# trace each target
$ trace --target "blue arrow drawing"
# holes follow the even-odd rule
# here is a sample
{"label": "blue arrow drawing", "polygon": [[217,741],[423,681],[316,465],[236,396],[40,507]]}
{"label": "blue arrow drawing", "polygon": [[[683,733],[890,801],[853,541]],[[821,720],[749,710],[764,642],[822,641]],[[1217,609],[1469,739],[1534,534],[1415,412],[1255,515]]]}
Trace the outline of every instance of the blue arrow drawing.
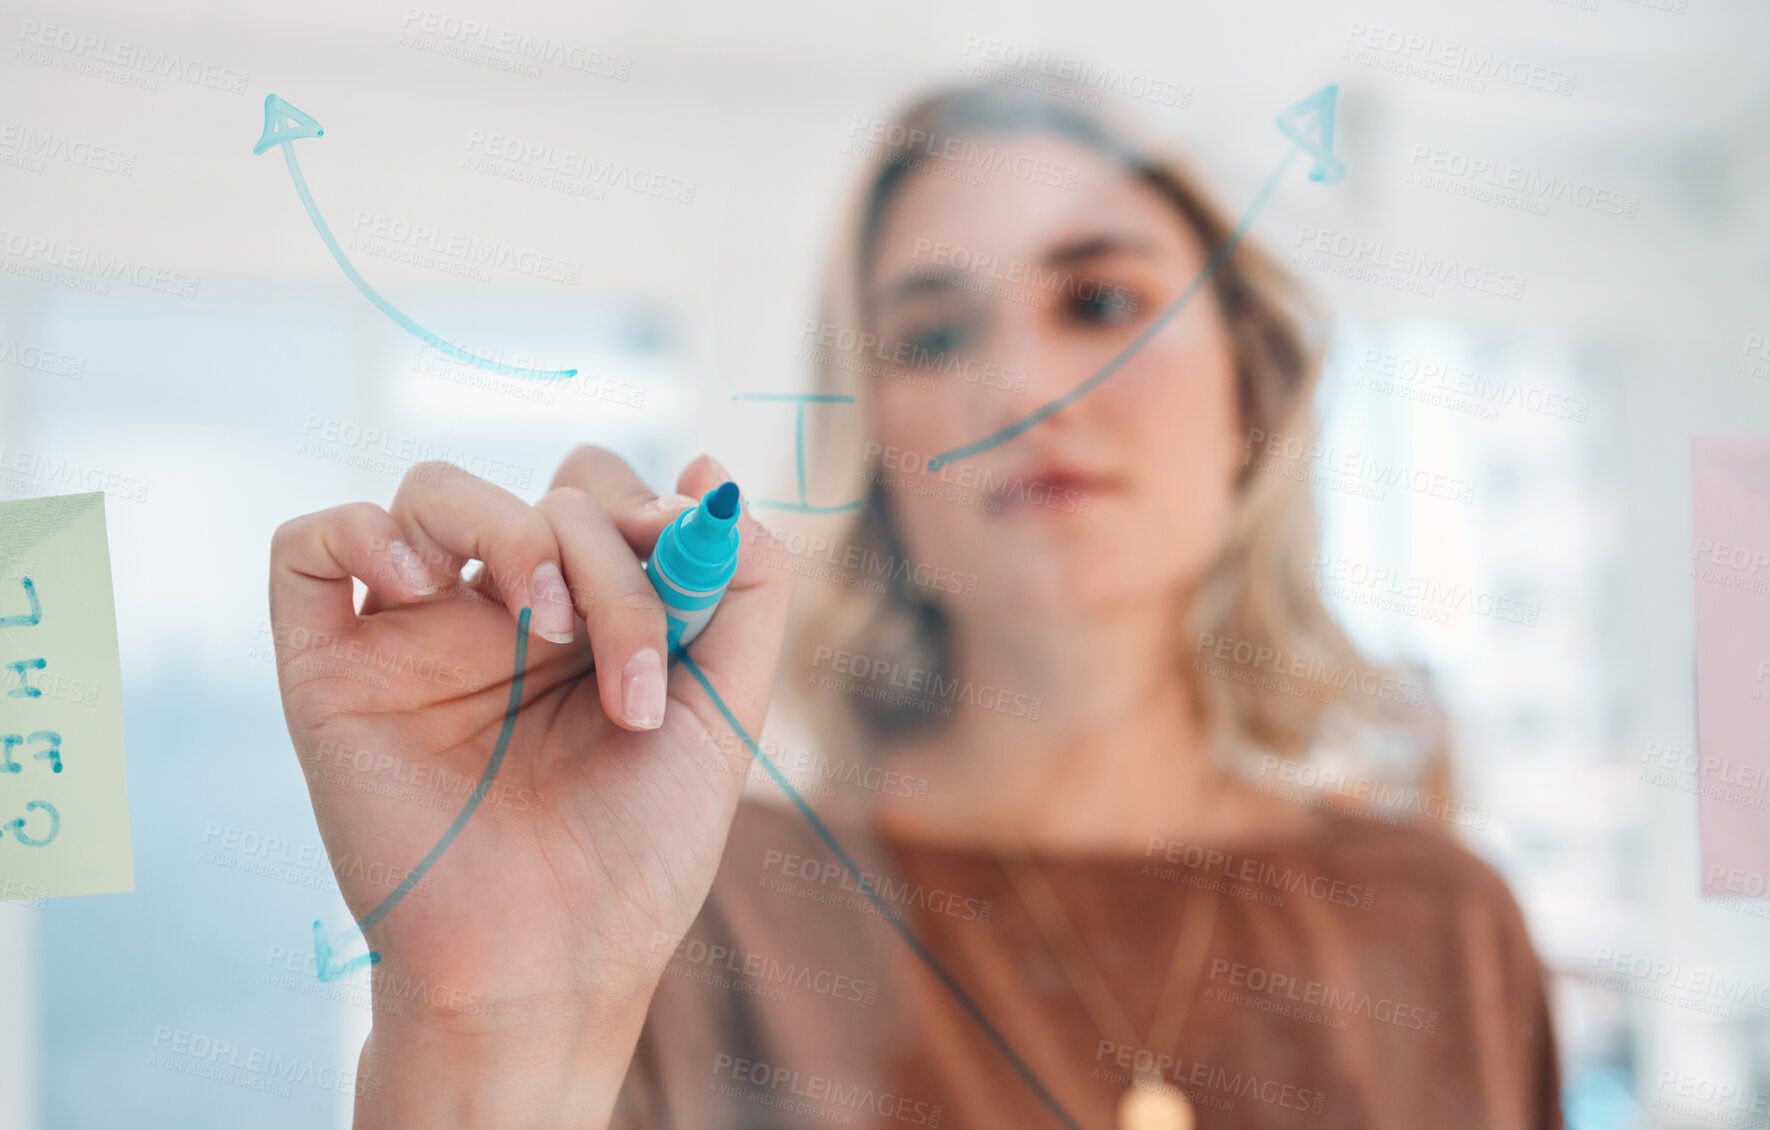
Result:
{"label": "blue arrow drawing", "polygon": [[1142,333],[1098,371],[1074,388],[1011,424],[976,441],[932,456],[925,465],[933,473],[950,463],[982,453],[1011,440],[1064,409],[1109,379],[1165,328],[1204,287],[1240,243],[1299,152],[1307,152],[1317,160],[1309,178],[1329,185],[1343,178],[1347,167],[1332,154],[1333,122],[1338,86],[1330,85],[1280,113],[1276,125],[1293,143],[1256,195],[1230,235],[1224,240],[1191,283]]}
{"label": "blue arrow drawing", "polygon": [[479,356],[455,345],[426,330],[396,308],[367,282],[348,259],[325,222],[312,196],[296,159],[293,142],[305,138],[324,136],[324,129],[312,116],[270,93],[265,99],[265,121],[263,131],[253,150],[255,156],[273,147],[281,147],[298,195],[326,247],[350,281],[367,299],[393,321],[423,342],[460,361],[509,376],[550,380],[568,379],[576,375],[577,369],[547,370],[509,365]]}
{"label": "blue arrow drawing", "polygon": [[371,951],[340,964],[334,964],[334,952],[361,937],[389,914],[418,884],[457,837],[482,802],[506,755],[521,702],[525,673],[528,630],[532,610],[524,606],[518,618],[513,677],[504,719],[494,750],[480,779],[460,812],[439,840],[396,888],[372,910],[336,939],[326,940],[322,922],[315,920],[313,927],[317,973],[322,982],[343,979],[362,967],[380,962],[380,953]]}
{"label": "blue arrow drawing", "polygon": [[[1332,185],[1344,176],[1346,168],[1332,153],[1333,117],[1338,87],[1331,85],[1280,113],[1277,126],[1293,143],[1232,232],[1185,291],[1136,340],[1081,385],[1014,424],[972,444],[945,452],[927,462],[930,471],[994,447],[1033,427],[1104,382],[1174,318],[1206,283],[1237,246],[1300,151],[1316,158],[1310,179]],[[966,990],[875,891],[828,828],[769,757],[750,736],[694,661],[683,653],[682,662],[748,750],[786,794],[887,923],[943,985],[1048,1110],[1065,1128],[1080,1130],[1075,1120],[1031,1069]],[[519,616],[513,679],[504,721],[494,751],[472,795],[446,832],[393,893],[336,939],[327,941],[321,921],[313,925],[318,975],[322,981],[338,980],[381,959],[374,950],[338,964],[334,954],[385,918],[437,862],[483,800],[507,752],[521,700],[530,609],[524,608]],[[282,144],[298,191],[324,241],[360,291],[397,322],[423,340],[466,361],[514,375],[569,376],[573,370],[548,373],[496,365],[441,342],[392,308],[351,267],[318,214],[288,143],[301,137],[320,136],[323,130],[314,119],[272,95],[266,100],[266,127],[254,153]],[[295,122],[293,129],[281,126],[281,116]]]}

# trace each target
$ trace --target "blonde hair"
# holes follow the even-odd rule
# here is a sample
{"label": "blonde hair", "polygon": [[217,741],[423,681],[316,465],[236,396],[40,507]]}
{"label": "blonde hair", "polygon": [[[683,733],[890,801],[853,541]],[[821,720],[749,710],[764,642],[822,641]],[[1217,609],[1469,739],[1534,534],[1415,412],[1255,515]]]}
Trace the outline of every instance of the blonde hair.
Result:
{"label": "blonde hair", "polygon": [[[1190,681],[1196,707],[1213,737],[1220,762],[1247,771],[1251,752],[1304,756],[1317,746],[1328,715],[1337,711],[1356,721],[1424,732],[1437,745],[1442,725],[1418,671],[1399,702],[1369,689],[1406,679],[1407,671],[1378,668],[1363,657],[1326,610],[1310,577],[1316,554],[1316,517],[1306,472],[1273,474],[1249,458],[1238,475],[1232,529],[1175,632],[1197,656],[1203,641],[1232,641],[1236,655],[1283,656],[1290,670],[1309,672],[1300,687],[1232,666],[1228,675],[1196,674]],[[1151,156],[1096,117],[1052,98],[987,82],[942,90],[916,101],[883,132],[889,143],[860,186],[826,270],[820,320],[837,344],[814,355],[816,392],[853,395],[855,404],[819,413],[814,482],[850,482],[872,418],[872,364],[863,348],[867,320],[862,298],[874,241],[897,186],[927,167],[918,154],[922,146],[948,138],[1040,130],[1060,134],[1114,160],[1173,204],[1206,248],[1214,252],[1232,237],[1233,225],[1197,190],[1177,159]],[[1307,329],[1316,322],[1297,287],[1274,261],[1244,241],[1220,261],[1210,282],[1232,343],[1242,424],[1247,435],[1277,435],[1309,445],[1321,344]],[[948,673],[948,629],[939,591],[917,585],[913,570],[893,569],[882,593],[873,591],[852,570],[797,602],[786,662],[803,664],[817,645],[905,661],[930,672]],[[801,689],[801,705],[826,743],[858,741],[862,749],[939,721],[940,716],[858,695],[805,694],[806,672],[792,671],[786,683]],[[900,562],[905,558],[876,465],[861,480],[873,485],[829,543]]]}

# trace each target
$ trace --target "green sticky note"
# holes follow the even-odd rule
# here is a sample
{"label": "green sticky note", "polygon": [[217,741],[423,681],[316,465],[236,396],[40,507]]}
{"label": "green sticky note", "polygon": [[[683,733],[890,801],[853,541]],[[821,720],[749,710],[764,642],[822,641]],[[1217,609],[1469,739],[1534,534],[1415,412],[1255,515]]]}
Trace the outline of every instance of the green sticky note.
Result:
{"label": "green sticky note", "polygon": [[134,890],[116,623],[102,492],[0,503],[0,899],[30,899]]}

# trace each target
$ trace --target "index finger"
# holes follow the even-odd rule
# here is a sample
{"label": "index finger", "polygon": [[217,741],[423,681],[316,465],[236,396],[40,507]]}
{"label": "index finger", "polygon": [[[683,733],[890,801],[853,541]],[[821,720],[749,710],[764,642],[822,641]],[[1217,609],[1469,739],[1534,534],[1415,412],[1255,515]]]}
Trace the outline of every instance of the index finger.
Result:
{"label": "index finger", "polygon": [[[731,479],[729,473],[713,458],[705,454],[688,463],[677,480],[677,493],[660,496],[647,485],[621,457],[606,449],[588,445],[577,448],[564,460],[553,481],[552,487],[573,487],[592,496],[608,516],[619,533],[642,561],[649,558],[663,530],[687,507],[695,505],[706,492]],[[772,535],[750,515],[747,505],[739,518],[740,541],[742,546],[736,571],[729,586],[731,591],[744,591],[785,575],[760,563],[753,549]]]}
{"label": "index finger", "polygon": [[552,482],[551,488],[571,487],[590,495],[613,522],[616,528],[642,560],[649,555],[662,531],[685,506],[691,505],[697,500],[680,495],[659,496],[623,458],[608,449],[585,444],[573,450],[563,461]]}

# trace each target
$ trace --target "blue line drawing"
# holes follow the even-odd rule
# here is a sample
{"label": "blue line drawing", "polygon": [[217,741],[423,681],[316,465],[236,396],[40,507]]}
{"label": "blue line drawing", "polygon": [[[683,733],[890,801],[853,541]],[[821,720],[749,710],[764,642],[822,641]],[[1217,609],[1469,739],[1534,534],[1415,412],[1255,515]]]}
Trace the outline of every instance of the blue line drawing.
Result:
{"label": "blue line drawing", "polygon": [[1342,179],[1347,167],[1332,154],[1333,120],[1338,91],[1337,85],[1329,85],[1307,99],[1283,110],[1276,119],[1277,127],[1293,142],[1232,231],[1185,290],[1142,333],[1098,371],[1071,390],[1010,425],[969,444],[942,452],[928,459],[926,469],[932,473],[953,462],[974,456],[1015,438],[1075,402],[1111,377],[1168,325],[1206,284],[1240,243],[1299,152],[1306,152],[1317,159],[1309,178],[1328,185]]}
{"label": "blue line drawing", "polygon": [[967,1013],[1052,1114],[1069,1130],[1080,1130],[1079,1126],[1008,1042],[1006,1038],[953,976],[902,921],[898,911],[883,902],[830,830],[745,729],[695,662],[684,652],[680,661],[711,699],[735,734],[785,793],[878,912]]}
{"label": "blue line drawing", "polygon": [[733,395],[733,401],[752,401],[796,403],[796,450],[798,501],[762,500],[749,500],[747,504],[752,507],[807,514],[834,514],[856,509],[862,505],[861,499],[834,506],[821,506],[810,504],[807,497],[807,475],[805,449],[805,404],[810,403],[854,403],[854,396],[838,394],[747,393]]}
{"label": "blue line drawing", "polygon": [[295,155],[293,143],[299,139],[324,136],[324,130],[313,117],[273,94],[268,94],[265,101],[265,124],[260,138],[253,148],[254,155],[259,155],[273,147],[281,147],[296,190],[309,217],[331,255],[355,287],[386,316],[420,340],[459,361],[509,376],[550,380],[565,380],[577,375],[577,369],[546,370],[509,365],[482,357],[452,344],[423,328],[396,308],[367,282],[348,259],[325,222],[310,192]]}
{"label": "blue line drawing", "polygon": [[321,921],[315,920],[313,927],[317,975],[322,982],[343,979],[364,966],[379,963],[381,954],[371,951],[338,965],[332,964],[335,951],[361,937],[388,915],[416,886],[446,851],[482,802],[506,755],[521,702],[525,675],[527,643],[531,609],[524,606],[518,618],[513,677],[503,723],[494,750],[482,775],[464,806],[439,840],[396,888],[377,906],[336,939],[327,941]]}

